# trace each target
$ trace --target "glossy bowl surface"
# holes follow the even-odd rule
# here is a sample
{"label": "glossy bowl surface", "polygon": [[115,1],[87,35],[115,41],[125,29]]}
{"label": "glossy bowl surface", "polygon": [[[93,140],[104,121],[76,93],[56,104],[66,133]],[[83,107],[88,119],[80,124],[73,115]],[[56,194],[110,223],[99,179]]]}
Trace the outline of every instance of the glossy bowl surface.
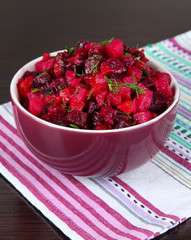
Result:
{"label": "glossy bowl surface", "polygon": [[[158,152],[160,148],[167,140],[172,129],[176,116],[180,92],[178,85],[174,77],[161,65],[153,61],[150,62],[153,68],[160,71],[169,73],[172,79],[171,86],[174,92],[174,101],[168,109],[156,118],[145,123],[127,128],[111,130],[88,130],[68,128],[50,123],[40,119],[33,115],[23,108],[19,101],[19,97],[17,89],[17,84],[18,80],[26,70],[32,71],[36,62],[42,58],[40,57],[24,65],[15,75],[12,80],[10,87],[10,91],[13,109],[14,117],[18,131],[25,144],[31,151],[35,155],[42,161],[64,173],[78,176],[99,177],[111,176],[130,171],[140,166],[148,161]],[[52,53],[54,56],[57,52]]]}

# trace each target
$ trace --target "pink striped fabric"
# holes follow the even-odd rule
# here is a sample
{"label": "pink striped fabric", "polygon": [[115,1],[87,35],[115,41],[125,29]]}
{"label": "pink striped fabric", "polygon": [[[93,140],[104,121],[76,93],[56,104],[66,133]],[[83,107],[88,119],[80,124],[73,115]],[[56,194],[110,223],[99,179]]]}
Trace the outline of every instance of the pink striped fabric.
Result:
{"label": "pink striped fabric", "polygon": [[[11,106],[10,102],[0,106],[0,172],[18,191],[46,217],[66,235],[71,239],[77,240],[85,239],[89,240],[93,239],[124,240],[139,240],[150,239],[170,229],[191,216],[191,210],[188,206],[191,201],[191,164],[189,144],[191,133],[189,118],[190,114],[190,108],[185,108],[184,101],[187,101],[188,95],[182,100],[178,116],[172,133],[168,141],[165,146],[160,146],[161,150],[151,161],[140,168],[128,174],[125,174],[110,178],[83,178],[63,174],[45,164],[35,157],[26,147],[20,138],[14,123]],[[169,68],[177,78],[183,92],[185,95],[189,90],[189,83],[188,79],[189,71],[186,67],[190,58],[190,46],[186,47],[191,34],[189,32],[146,47],[145,50],[147,54],[159,61],[174,57],[178,62],[183,55],[183,71],[174,65],[169,65]],[[160,52],[160,56],[156,55],[156,51]],[[179,50],[183,54],[180,57]],[[175,201],[175,195],[179,201]],[[177,60],[175,57],[177,53]]]}

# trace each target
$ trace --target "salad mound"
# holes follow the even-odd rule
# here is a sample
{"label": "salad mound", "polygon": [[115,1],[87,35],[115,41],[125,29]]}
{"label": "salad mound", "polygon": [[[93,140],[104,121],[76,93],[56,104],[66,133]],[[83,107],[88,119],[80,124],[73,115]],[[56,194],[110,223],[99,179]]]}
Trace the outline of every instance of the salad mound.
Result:
{"label": "salad mound", "polygon": [[156,117],[167,109],[173,101],[173,93],[170,87],[171,76],[167,73],[156,71],[149,66],[149,60],[145,57],[144,50],[130,47],[117,38],[99,43],[89,42],[84,40],[80,41],[73,47],[59,52],[56,56],[52,56],[48,53],[44,53],[42,59],[35,64],[35,71],[26,71],[17,84],[21,104],[32,114],[46,121],[60,125],[73,128],[102,130],[109,129],[116,129],[128,127],[146,122]]}

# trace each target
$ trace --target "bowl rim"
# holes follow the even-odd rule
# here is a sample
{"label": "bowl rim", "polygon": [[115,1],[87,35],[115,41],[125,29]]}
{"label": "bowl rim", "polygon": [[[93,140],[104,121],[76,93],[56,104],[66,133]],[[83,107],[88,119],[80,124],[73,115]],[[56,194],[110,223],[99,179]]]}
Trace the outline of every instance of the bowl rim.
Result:
{"label": "bowl rim", "polygon": [[[17,88],[17,84],[18,80],[29,67],[33,67],[34,68],[35,63],[43,58],[42,57],[42,56],[36,58],[30,61],[24,65],[16,72],[11,81],[10,86],[10,93],[12,104],[14,103],[22,112],[41,124],[45,125],[52,128],[74,132],[96,134],[100,134],[107,133],[109,134],[119,132],[133,131],[137,129],[146,127],[150,125],[152,125],[157,122],[170,112],[174,107],[178,104],[180,96],[180,89],[177,81],[170,71],[162,64],[159,62],[153,59],[145,54],[149,61],[149,63],[148,64],[159,71],[168,73],[171,77],[171,81],[170,86],[173,87],[174,91],[174,99],[170,106],[162,113],[153,119],[150,120],[144,123],[124,128],[116,129],[97,130],[72,128],[55,124],[44,120],[32,114],[24,108],[21,104],[19,100],[19,96]],[[50,53],[50,56],[55,56],[60,52],[66,51],[65,49],[63,50],[55,51]]]}

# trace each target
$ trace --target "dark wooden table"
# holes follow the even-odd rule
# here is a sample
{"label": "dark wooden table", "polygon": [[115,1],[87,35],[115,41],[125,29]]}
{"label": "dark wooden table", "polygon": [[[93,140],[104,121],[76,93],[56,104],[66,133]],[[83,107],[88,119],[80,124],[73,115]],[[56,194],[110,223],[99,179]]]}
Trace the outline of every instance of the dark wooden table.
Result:
{"label": "dark wooden table", "polygon": [[[126,43],[131,46],[136,46],[137,44],[141,47],[147,44],[159,41],[176,35],[182,33],[191,29],[191,0],[185,0],[178,1],[170,0],[157,0],[159,1],[147,0],[143,1],[139,0],[93,0],[72,0],[68,1],[60,0],[35,0],[31,1],[21,0],[0,0],[0,92],[0,104],[10,101],[9,90],[9,86],[11,79],[14,74],[22,65],[45,52],[49,52],[62,49],[74,45],[77,41],[81,39],[98,42],[109,39],[113,37],[122,39]],[[68,239],[51,223],[46,219],[32,206],[0,175],[0,239],[52,239]],[[182,240],[191,239],[191,219],[157,238],[157,240],[173,239],[174,240]]]}

